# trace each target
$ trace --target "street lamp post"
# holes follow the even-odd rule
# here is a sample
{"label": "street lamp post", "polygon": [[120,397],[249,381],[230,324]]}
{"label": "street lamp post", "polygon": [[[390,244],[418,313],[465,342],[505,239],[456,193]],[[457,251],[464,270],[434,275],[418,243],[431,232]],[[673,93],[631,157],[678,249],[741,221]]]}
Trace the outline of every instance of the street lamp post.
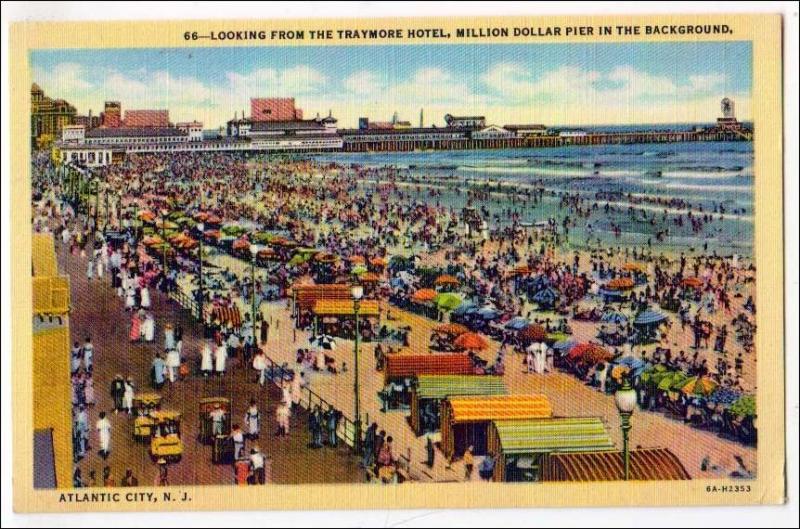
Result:
{"label": "street lamp post", "polygon": [[162,272],[165,280],[167,275],[167,253],[166,230],[166,225],[168,210],[164,209],[160,209],[162,224],[161,228],[162,248]]}
{"label": "street lamp post", "polygon": [[359,345],[360,341],[359,318],[360,301],[363,297],[363,287],[359,285],[353,285],[351,291],[354,303],[355,332],[354,347],[354,410],[355,414],[354,421],[354,449],[356,454],[360,454],[362,446],[361,439],[361,431],[362,429],[360,411],[359,367]]}
{"label": "street lamp post", "polygon": [[252,244],[248,247],[251,255],[251,320],[254,336],[255,338],[256,307],[256,277],[255,268],[258,249],[257,245]]}
{"label": "street lamp post", "polygon": [[629,438],[629,433],[632,427],[630,420],[635,409],[637,400],[636,391],[632,388],[629,376],[623,376],[623,386],[615,393],[615,403],[621,419],[621,427],[623,438],[624,479],[626,481],[630,479],[630,461]]}
{"label": "street lamp post", "polygon": [[199,230],[198,245],[198,264],[199,286],[199,294],[198,298],[199,308],[199,316],[203,329],[203,336],[205,337],[204,301],[203,267],[203,247],[204,227],[204,223],[200,223],[195,227]]}

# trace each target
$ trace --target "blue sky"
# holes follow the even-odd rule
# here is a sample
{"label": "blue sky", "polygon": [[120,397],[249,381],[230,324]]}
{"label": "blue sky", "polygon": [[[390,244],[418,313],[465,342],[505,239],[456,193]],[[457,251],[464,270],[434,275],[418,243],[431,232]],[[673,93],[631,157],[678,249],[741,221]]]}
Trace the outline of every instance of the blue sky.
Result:
{"label": "blue sky", "polygon": [[363,114],[374,120],[388,120],[394,111],[416,124],[420,108],[425,107],[426,123],[441,124],[444,113],[480,113],[493,123],[532,122],[551,124],[662,123],[713,120],[719,112],[718,102],[723,96],[734,97],[739,117],[749,119],[751,80],[751,46],[749,42],[714,43],[536,44],[363,46],[86,50],[39,50],[30,53],[33,78],[50,96],[63,97],[77,106],[80,112],[99,112],[105,99],[121,100],[125,108],[169,108],[172,120],[201,119],[210,127],[220,125],[235,112],[248,109],[250,96],[294,96],[308,116],[332,110],[344,126],[353,126]]}

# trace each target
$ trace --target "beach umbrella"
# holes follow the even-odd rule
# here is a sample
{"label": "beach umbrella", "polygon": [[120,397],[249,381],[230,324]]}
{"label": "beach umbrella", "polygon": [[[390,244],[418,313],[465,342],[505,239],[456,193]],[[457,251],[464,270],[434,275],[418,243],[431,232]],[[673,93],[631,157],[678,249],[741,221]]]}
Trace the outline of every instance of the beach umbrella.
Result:
{"label": "beach umbrella", "polygon": [[437,277],[434,282],[434,285],[439,286],[456,286],[460,284],[459,280],[455,277],[451,275],[444,274]]}
{"label": "beach umbrella", "polygon": [[639,358],[631,356],[625,356],[614,361],[614,364],[627,369],[635,376],[639,376],[644,370],[646,366],[645,362]]}
{"label": "beach umbrella", "polygon": [[747,417],[752,417],[756,416],[756,399],[754,395],[743,395],[730,406],[729,411],[735,415]]}
{"label": "beach umbrella", "polygon": [[485,306],[477,311],[477,314],[485,320],[492,320],[496,319],[500,316],[500,312],[496,309],[489,306]]}
{"label": "beach umbrella", "polygon": [[624,271],[629,271],[644,272],[645,268],[643,264],[637,263],[627,262],[623,267]]}
{"label": "beach umbrella", "polygon": [[644,326],[651,325],[659,324],[664,321],[667,320],[667,316],[659,312],[652,310],[646,310],[639,313],[634,320],[634,325]]}
{"label": "beach umbrella", "polygon": [[551,306],[554,305],[559,296],[558,291],[553,288],[549,286],[537,292],[532,298],[533,301],[541,305]]}
{"label": "beach umbrella", "polygon": [[313,257],[317,262],[328,263],[334,263],[337,259],[335,255],[325,252],[319,252]]}
{"label": "beach umbrella", "polygon": [[599,294],[603,297],[606,302],[624,300],[625,296],[619,291],[606,289],[606,288],[599,289]]}
{"label": "beach umbrella", "polygon": [[390,279],[389,283],[392,288],[397,289],[403,288],[407,286],[408,286],[402,279],[398,277],[393,277],[395,278]]}
{"label": "beach umbrella", "polygon": [[578,343],[575,339],[567,338],[568,339],[557,340],[553,345],[553,349],[558,352],[563,356],[568,353]]}
{"label": "beach umbrella", "polygon": [[463,301],[461,295],[456,293],[440,293],[433,299],[439,309],[446,311],[450,311],[455,309],[461,305]]}
{"label": "beach umbrella", "polygon": [[467,332],[457,337],[452,345],[459,349],[477,351],[486,349],[488,346],[488,340],[483,336],[479,334],[471,332]]}
{"label": "beach umbrella", "polygon": [[335,350],[336,346],[336,342],[334,338],[329,335],[322,334],[320,335],[314,336],[309,339],[309,345],[313,348],[320,350]]}
{"label": "beach umbrella", "polygon": [[581,342],[572,347],[569,352],[567,358],[571,360],[578,360],[584,358],[588,354],[598,349],[602,352],[607,352],[603,347],[599,345],[592,342]]}
{"label": "beach umbrella", "polygon": [[635,286],[633,280],[627,277],[621,277],[610,280],[606,285],[606,288],[610,290],[626,290],[631,289]]}
{"label": "beach umbrella", "polygon": [[445,324],[439,325],[433,329],[434,332],[442,334],[446,334],[452,337],[457,337],[470,331],[466,326],[460,324],[454,323]]}
{"label": "beach umbrella", "polygon": [[473,312],[477,312],[478,308],[473,302],[469,301],[463,301],[457,308],[453,310],[451,315],[456,316],[462,316]]}
{"label": "beach umbrella", "polygon": [[685,287],[696,288],[694,289],[700,288],[705,284],[700,278],[696,277],[688,277],[681,280],[681,285]]}
{"label": "beach umbrella", "polygon": [[512,271],[512,274],[517,275],[528,275],[532,272],[530,268],[529,267],[525,265],[515,267]]}
{"label": "beach umbrella", "polygon": [[511,319],[505,323],[505,328],[510,330],[519,331],[531,325],[531,322],[525,318],[518,316]]}
{"label": "beach umbrella", "polygon": [[709,398],[708,401],[716,404],[730,405],[737,401],[742,396],[741,392],[725,387],[718,387]]}
{"label": "beach umbrella", "polygon": [[155,220],[156,216],[154,213],[148,210],[143,210],[138,213],[137,218],[142,221],[145,222],[151,223]]}
{"label": "beach umbrella", "polygon": [[524,342],[528,343],[533,342],[544,342],[547,336],[546,330],[540,324],[531,324],[519,330],[518,338]]}
{"label": "beach umbrella", "polygon": [[437,294],[436,290],[430,289],[419,289],[412,294],[411,299],[417,302],[428,302],[434,300]]}
{"label": "beach umbrella", "polygon": [[717,388],[718,384],[708,377],[702,377],[696,376],[687,380],[680,388],[683,393],[687,395],[706,397],[710,396]]}
{"label": "beach umbrella", "polygon": [[359,255],[355,255],[348,258],[348,261],[353,264],[357,264],[364,265],[366,262],[364,257]]}
{"label": "beach umbrella", "polygon": [[673,390],[679,390],[689,377],[682,372],[674,371],[670,371],[661,377],[658,383],[658,389],[666,391]]}
{"label": "beach umbrella", "polygon": [[375,267],[384,267],[388,264],[387,263],[386,259],[379,257],[374,257],[370,259],[370,265],[374,266]]}
{"label": "beach umbrella", "polygon": [[560,341],[566,340],[571,336],[567,334],[562,332],[555,332],[551,333],[548,333],[545,340],[549,344],[553,344]]}
{"label": "beach umbrella", "polygon": [[377,274],[371,272],[367,272],[360,275],[359,280],[361,282],[373,283],[377,282],[381,279],[380,278]]}
{"label": "beach umbrella", "polygon": [[351,272],[356,275],[364,274],[368,271],[366,267],[362,265],[357,265],[352,268]]}
{"label": "beach umbrella", "polygon": [[601,321],[605,323],[621,324],[626,323],[628,319],[626,315],[620,312],[616,311],[608,311],[603,313],[601,317]]}

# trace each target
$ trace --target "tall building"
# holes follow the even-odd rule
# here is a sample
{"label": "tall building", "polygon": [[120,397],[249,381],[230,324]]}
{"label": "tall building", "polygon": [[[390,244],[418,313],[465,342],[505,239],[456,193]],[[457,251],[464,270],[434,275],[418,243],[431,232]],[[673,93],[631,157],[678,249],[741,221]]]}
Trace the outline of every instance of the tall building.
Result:
{"label": "tall building", "polygon": [[60,138],[63,127],[74,123],[76,108],[63,99],[53,99],[45,95],[43,90],[35,83],[31,86],[31,137],[32,145],[37,148],[48,147],[53,140]]}
{"label": "tall building", "polygon": [[253,122],[274,121],[284,121],[303,120],[303,115],[302,109],[295,108],[295,98],[251,98],[251,111],[250,118]]}
{"label": "tall building", "polygon": [[129,128],[165,128],[170,126],[169,119],[169,114],[168,110],[157,110],[143,109],[141,110],[129,110],[125,112],[124,127]]}

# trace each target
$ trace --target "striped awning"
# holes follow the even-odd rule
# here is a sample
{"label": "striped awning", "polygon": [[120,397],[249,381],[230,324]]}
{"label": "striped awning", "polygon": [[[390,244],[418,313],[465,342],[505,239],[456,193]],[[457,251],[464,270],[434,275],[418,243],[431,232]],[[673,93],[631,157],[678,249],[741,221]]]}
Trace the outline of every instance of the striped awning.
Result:
{"label": "striped awning", "polygon": [[474,375],[419,375],[418,384],[415,391],[418,398],[423,399],[443,399],[450,396],[486,395],[505,395],[507,390],[502,377],[498,376]]}
{"label": "striped awning", "polygon": [[242,317],[239,308],[236,306],[214,306],[212,310],[212,320],[217,320],[223,323],[227,323],[234,327],[240,327],[242,324]]}
{"label": "striped awning", "polygon": [[385,383],[394,378],[403,378],[424,375],[474,375],[474,367],[471,359],[466,354],[437,354],[415,355],[393,354],[387,356],[384,372]]}
{"label": "striped awning", "polygon": [[614,445],[602,421],[598,418],[554,418],[518,421],[495,421],[494,426],[504,455],[515,455],[560,452],[568,452],[605,451],[614,449]]}
{"label": "striped awning", "polygon": [[[624,476],[624,462],[622,452],[616,451],[591,453],[554,453],[547,456],[541,467],[540,481],[566,481],[581,482],[622,480]],[[687,480],[692,478],[676,455],[666,448],[640,449],[630,451],[630,479],[646,481],[659,480]]]}
{"label": "striped awning", "polygon": [[[355,316],[355,305],[353,300],[318,300],[314,303],[313,310],[314,314],[321,317],[332,316]],[[379,308],[378,301],[374,300],[362,300],[359,305],[359,316],[370,317],[379,316]]]}
{"label": "striped awning", "polygon": [[498,396],[477,396],[455,397],[447,399],[452,410],[451,418],[454,423],[501,420],[540,419],[552,417],[552,405],[545,395],[500,395]]}

